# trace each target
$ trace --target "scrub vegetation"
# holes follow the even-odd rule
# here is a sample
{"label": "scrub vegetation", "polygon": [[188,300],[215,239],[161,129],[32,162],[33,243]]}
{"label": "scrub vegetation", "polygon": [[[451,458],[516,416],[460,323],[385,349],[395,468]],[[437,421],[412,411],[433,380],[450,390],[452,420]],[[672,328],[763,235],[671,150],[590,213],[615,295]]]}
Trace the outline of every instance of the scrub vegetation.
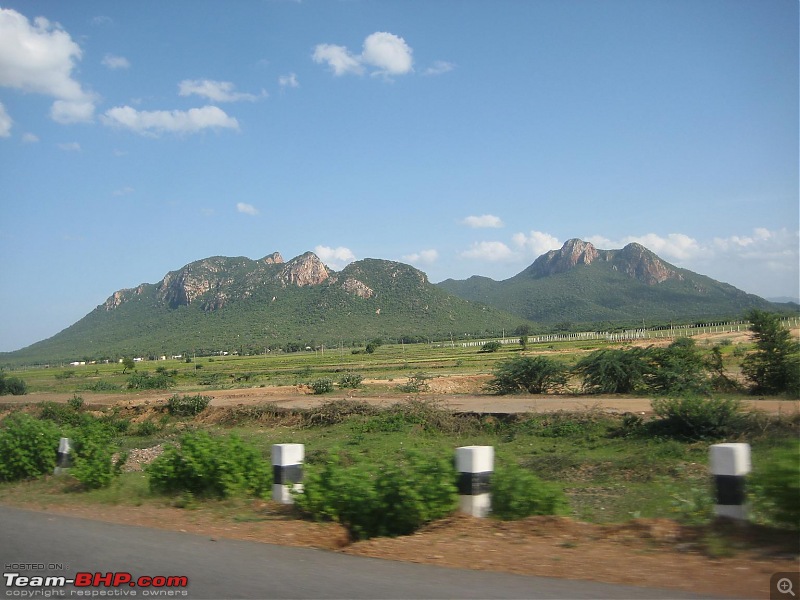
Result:
{"label": "scrub vegetation", "polygon": [[[305,443],[305,494],[297,497],[293,517],[340,522],[354,539],[408,533],[456,509],[454,448],[469,445],[495,446],[494,517],[506,519],[536,514],[566,514],[582,520],[617,523],[634,517],[672,518],[692,525],[710,522],[713,502],[707,465],[708,445],[722,440],[751,443],[755,470],[748,487],[756,521],[768,526],[800,528],[796,505],[800,413],[772,415],[742,409],[747,393],[783,381],[774,391],[791,396],[797,343],[770,324],[768,315],[750,343],[677,341],[659,346],[602,345],[595,341],[504,345],[494,352],[481,352],[482,347],[377,344],[372,353],[311,352],[253,357],[208,357],[164,363],[152,377],[118,364],[22,371],[8,375],[25,378],[30,389],[72,393],[67,403],[0,404],[0,500],[21,486],[45,503],[96,502],[165,504],[186,507],[233,498],[269,498],[272,482],[269,450],[274,443]],[[487,393],[584,393],[636,393],[652,395],[652,414],[608,414],[595,410],[533,414],[457,414],[443,408],[429,388],[440,373],[483,375],[491,381]],[[208,404],[213,389],[268,386],[295,385],[332,398],[307,409],[289,409],[266,403],[221,407]],[[90,386],[108,386],[107,397],[123,400],[134,397],[126,382],[160,378],[170,381],[165,399],[146,404],[117,403],[100,409],[83,399]],[[74,441],[73,465],[67,477],[52,478],[59,436]],[[145,462],[143,471],[130,471],[126,456],[157,449],[161,456]],[[377,392],[397,403],[379,408],[362,400]],[[733,394],[721,384],[738,386]]]}

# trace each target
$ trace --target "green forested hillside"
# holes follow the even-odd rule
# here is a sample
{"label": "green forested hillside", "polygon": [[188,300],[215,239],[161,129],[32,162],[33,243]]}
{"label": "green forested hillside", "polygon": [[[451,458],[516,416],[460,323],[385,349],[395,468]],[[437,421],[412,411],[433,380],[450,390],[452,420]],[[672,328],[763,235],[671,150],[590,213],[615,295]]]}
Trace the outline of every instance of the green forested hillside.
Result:
{"label": "green forested hillside", "polygon": [[552,272],[545,272],[541,259],[514,277],[499,282],[485,277],[474,277],[461,281],[450,279],[437,284],[443,289],[462,298],[484,303],[540,323],[606,324],[613,323],[651,323],[685,319],[717,319],[738,317],[751,308],[774,310],[792,310],[792,306],[780,306],[727,284],[659,261],[656,267],[662,270],[663,281],[647,283],[637,276],[652,267],[648,261],[659,260],[648,250],[636,259],[640,262],[630,262],[629,256],[609,254],[617,251],[600,251],[608,254],[588,264],[557,265]]}
{"label": "green forested hillside", "polygon": [[[518,326],[523,321],[518,317],[453,296],[429,283],[425,274],[409,266],[388,261],[368,259],[354,263],[317,285],[300,286],[282,282],[278,276],[291,263],[270,265],[248,259],[217,257],[189,265],[179,272],[173,272],[159,284],[148,284],[118,293],[70,327],[55,336],[18,351],[0,356],[0,364],[40,363],[79,360],[115,359],[125,356],[146,356],[207,354],[220,351],[252,353],[264,352],[268,348],[298,349],[313,346],[360,345],[371,339],[400,340],[446,339],[453,335],[492,335]],[[178,294],[163,283],[177,284],[200,272],[204,266],[214,277],[202,272],[203,279],[211,288],[187,304],[179,302]],[[342,284],[349,279],[358,281],[372,291],[372,297],[365,298],[345,290]]]}

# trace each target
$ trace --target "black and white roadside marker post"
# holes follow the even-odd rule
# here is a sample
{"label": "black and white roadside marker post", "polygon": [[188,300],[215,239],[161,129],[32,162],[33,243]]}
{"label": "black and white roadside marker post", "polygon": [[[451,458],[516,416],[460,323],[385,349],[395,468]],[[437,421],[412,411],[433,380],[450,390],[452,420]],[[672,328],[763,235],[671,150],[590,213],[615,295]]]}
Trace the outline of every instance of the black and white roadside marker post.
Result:
{"label": "black and white roadside marker post", "polygon": [[72,448],[70,438],[60,438],[57,454],[56,465],[54,471],[54,475],[58,475],[65,474],[72,465],[72,459],[71,452]]}
{"label": "black and white roadside marker post", "polygon": [[748,517],[746,501],[745,476],[751,472],[751,456],[749,443],[723,443],[710,446],[710,468],[714,479],[715,493],[715,516],[745,521]]}
{"label": "black and white roadside marker post", "polygon": [[460,511],[476,517],[482,518],[488,516],[491,509],[491,495],[490,491],[491,477],[494,470],[494,448],[490,446],[467,446],[456,448],[456,468],[459,474],[458,486]]}
{"label": "black and white roadside marker post", "polygon": [[283,504],[294,504],[292,490],[302,491],[302,465],[304,461],[304,444],[274,444],[271,453],[273,469],[273,500]]}

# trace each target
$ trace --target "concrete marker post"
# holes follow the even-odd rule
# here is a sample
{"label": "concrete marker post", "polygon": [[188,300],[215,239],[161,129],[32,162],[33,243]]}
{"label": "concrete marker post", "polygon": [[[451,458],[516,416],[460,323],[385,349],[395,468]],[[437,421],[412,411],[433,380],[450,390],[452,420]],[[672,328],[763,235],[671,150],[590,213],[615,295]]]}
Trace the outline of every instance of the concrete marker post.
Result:
{"label": "concrete marker post", "polygon": [[72,465],[72,459],[71,452],[72,450],[71,439],[62,437],[59,442],[56,465],[54,471],[54,475],[66,474],[68,470]]}
{"label": "concrete marker post", "polygon": [[304,459],[304,444],[276,444],[272,446],[271,453],[273,469],[273,500],[283,504],[293,504],[294,501],[291,490],[302,491],[302,479],[303,475],[302,466]]}
{"label": "concrete marker post", "polygon": [[715,494],[715,505],[714,509],[716,517],[724,517],[743,521],[748,519],[746,501],[745,476],[751,472],[751,455],[749,443],[723,443],[710,446],[710,464],[711,472],[714,478]]}
{"label": "concrete marker post", "polygon": [[459,496],[459,510],[472,516],[482,518],[487,517],[491,510],[491,479],[494,469],[494,448],[490,446],[468,446],[456,448],[456,468],[459,474],[458,484]]}

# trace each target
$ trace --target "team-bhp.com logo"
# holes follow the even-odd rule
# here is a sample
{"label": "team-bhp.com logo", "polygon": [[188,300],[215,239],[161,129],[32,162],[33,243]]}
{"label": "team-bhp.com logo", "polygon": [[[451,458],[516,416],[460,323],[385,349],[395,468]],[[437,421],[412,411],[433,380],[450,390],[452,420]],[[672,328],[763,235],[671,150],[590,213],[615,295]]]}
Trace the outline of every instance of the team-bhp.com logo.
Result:
{"label": "team-bhp.com logo", "polygon": [[[140,588],[141,596],[172,596],[187,595],[186,590],[179,589],[188,587],[188,576],[140,576],[135,578],[130,572],[77,572],[73,578],[62,576],[31,576],[18,573],[3,573],[7,590],[6,595],[24,597],[32,597],[43,594],[33,591],[47,589],[54,590],[71,585],[79,589],[70,591],[82,596],[130,595],[135,597],[137,592],[129,588]],[[117,593],[108,592],[97,588],[115,588]]]}

